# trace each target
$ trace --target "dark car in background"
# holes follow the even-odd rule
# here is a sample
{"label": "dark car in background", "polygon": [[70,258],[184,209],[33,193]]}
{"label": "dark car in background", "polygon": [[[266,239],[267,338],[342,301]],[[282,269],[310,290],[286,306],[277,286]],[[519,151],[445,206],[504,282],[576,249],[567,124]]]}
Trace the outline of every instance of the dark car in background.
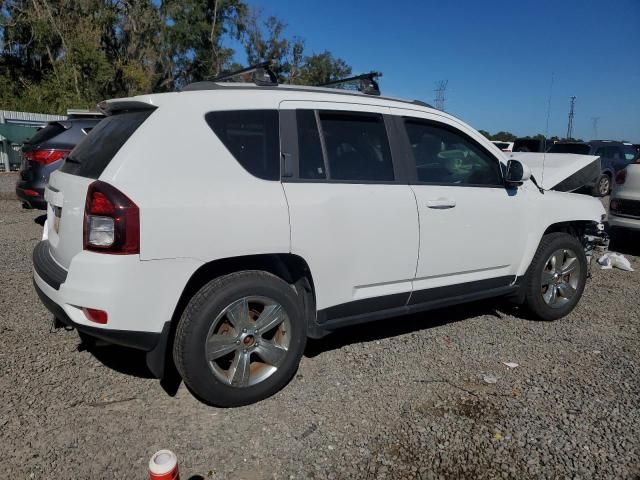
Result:
{"label": "dark car in background", "polygon": [[612,180],[617,172],[623,169],[637,157],[637,152],[633,144],[616,141],[606,140],[594,140],[587,142],[558,142],[551,145],[547,151],[549,153],[564,153],[600,156],[601,171],[600,175],[592,189],[592,195],[603,196],[609,194],[612,184]]}
{"label": "dark car in background", "polygon": [[70,115],[67,120],[53,121],[35,133],[22,147],[23,161],[20,172],[20,176],[16,184],[16,193],[25,208],[46,209],[46,202],[44,198],[44,189],[48,182],[50,174],[59,168],[70,151],[105,117],[100,114]]}
{"label": "dark car in background", "polygon": [[513,152],[545,152],[545,140],[538,138],[517,138],[514,142],[512,149]]}

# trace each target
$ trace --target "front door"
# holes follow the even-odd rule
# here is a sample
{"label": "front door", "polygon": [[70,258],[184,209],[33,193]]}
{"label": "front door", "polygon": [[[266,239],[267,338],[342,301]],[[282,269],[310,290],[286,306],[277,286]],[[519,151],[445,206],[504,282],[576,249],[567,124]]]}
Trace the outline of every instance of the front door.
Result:
{"label": "front door", "polygon": [[401,117],[397,123],[399,130],[405,134],[410,146],[406,151],[414,157],[409,164],[415,175],[411,184],[416,197],[420,222],[420,253],[411,303],[417,303],[504,287],[514,282],[526,241],[523,211],[525,191],[504,188],[500,161],[481,140],[474,138],[475,132],[447,117],[400,110],[393,111]]}

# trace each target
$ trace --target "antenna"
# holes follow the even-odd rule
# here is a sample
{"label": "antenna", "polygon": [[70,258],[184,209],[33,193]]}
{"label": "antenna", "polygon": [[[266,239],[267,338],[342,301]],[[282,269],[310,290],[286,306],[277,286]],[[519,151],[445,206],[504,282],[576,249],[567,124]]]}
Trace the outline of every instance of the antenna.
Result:
{"label": "antenna", "polygon": [[551,77],[548,100],[547,112],[546,125],[544,146],[543,161],[542,165],[541,180],[540,184],[543,185],[544,180],[544,176],[546,157],[547,145],[547,141],[549,137],[549,123],[550,117],[552,96],[554,80],[554,72],[552,72]]}
{"label": "antenna", "polygon": [[378,83],[376,79],[384,75],[380,72],[371,71],[371,72],[359,75],[331,81],[319,85],[317,86],[323,87],[337,85],[351,82],[358,81],[358,85],[357,90],[365,94],[379,96],[381,92]]}
{"label": "antenna", "polygon": [[441,111],[444,111],[445,96],[445,92],[448,84],[448,80],[443,80],[436,83],[436,90],[435,88],[436,96],[434,102],[435,108]]}
{"label": "antenna", "polygon": [[576,96],[571,96],[570,99],[570,109],[568,119],[568,125],[566,139],[570,141],[573,137],[573,128],[574,110],[576,98]]}
{"label": "antenna", "polygon": [[592,122],[592,129],[593,127],[592,134],[592,139],[598,139],[598,122],[600,118],[601,117],[593,117],[591,118]]}

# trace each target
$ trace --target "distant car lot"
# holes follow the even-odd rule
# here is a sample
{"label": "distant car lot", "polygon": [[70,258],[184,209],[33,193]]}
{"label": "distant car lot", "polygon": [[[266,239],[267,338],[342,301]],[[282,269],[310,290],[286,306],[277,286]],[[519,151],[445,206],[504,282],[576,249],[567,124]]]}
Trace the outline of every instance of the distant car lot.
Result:
{"label": "distant car lot", "polygon": [[26,142],[22,148],[24,159],[20,169],[20,177],[16,183],[16,193],[26,208],[46,210],[46,202],[44,198],[44,189],[47,184],[51,173],[61,167],[65,158],[69,153],[104,117],[100,114],[87,114],[89,115],[71,116],[68,120],[51,121]]}
{"label": "distant car lot", "polygon": [[600,157],[601,173],[592,190],[592,194],[602,196],[609,194],[612,186],[615,175],[624,168],[638,156],[635,148],[632,144],[628,143],[606,140],[593,140],[589,142],[558,142],[551,145],[546,152],[551,153],[561,153],[587,155],[594,155]]}
{"label": "distant car lot", "polygon": [[[3,468],[8,478],[71,478],[100,477],[144,478],[149,455],[161,447],[176,451],[184,479],[196,475],[211,479],[332,478],[549,478],[560,477],[605,478],[634,478],[640,466],[639,418],[640,318],[632,312],[640,290],[638,273],[592,270],[593,276],[577,309],[564,320],[552,323],[531,321],[482,303],[394,319],[346,330],[309,345],[292,385],[266,401],[239,409],[213,409],[200,403],[181,386],[172,397],[140,366],[145,363],[128,350],[109,348],[83,349],[75,332],[49,333],[51,317],[37,299],[31,283],[31,252],[42,231],[34,221],[42,212],[22,210],[13,193],[16,174],[1,174],[0,179],[0,231],[5,287],[0,294],[0,354],[3,401],[0,407],[0,444],[11,446]],[[636,270],[640,269],[639,237],[631,235],[626,243],[611,247],[627,254]],[[518,362],[518,368],[510,369],[501,362]],[[496,376],[496,384],[485,383],[488,375]]]}

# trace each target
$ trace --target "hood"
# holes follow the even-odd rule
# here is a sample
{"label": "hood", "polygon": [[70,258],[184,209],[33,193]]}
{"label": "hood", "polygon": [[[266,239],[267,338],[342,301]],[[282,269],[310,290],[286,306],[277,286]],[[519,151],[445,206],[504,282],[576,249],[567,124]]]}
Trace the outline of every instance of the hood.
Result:
{"label": "hood", "polygon": [[533,153],[517,152],[506,155],[507,159],[516,159],[529,166],[537,182],[545,189],[554,189],[564,191],[573,191],[583,186],[594,183],[600,175],[600,157],[591,155],[552,153]]}

